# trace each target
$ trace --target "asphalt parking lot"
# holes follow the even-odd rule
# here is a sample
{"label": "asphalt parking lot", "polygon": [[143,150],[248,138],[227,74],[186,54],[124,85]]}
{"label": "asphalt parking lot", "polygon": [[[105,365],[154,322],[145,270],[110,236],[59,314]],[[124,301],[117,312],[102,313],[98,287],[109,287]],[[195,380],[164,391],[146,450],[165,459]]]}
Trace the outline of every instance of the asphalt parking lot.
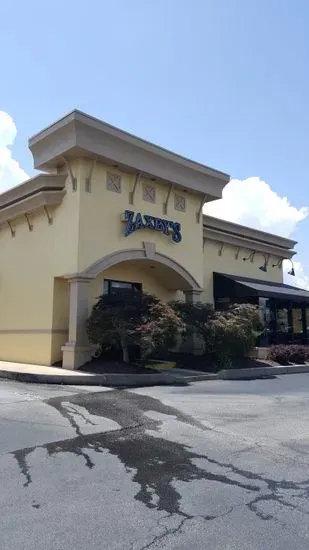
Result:
{"label": "asphalt parking lot", "polygon": [[187,387],[166,386],[126,390],[32,385],[0,380],[0,465],[1,485],[0,500],[1,546],[7,550],[34,550],[99,549],[118,550],[173,549],[260,550],[309,549],[308,515],[309,511],[309,374],[283,376],[268,380],[242,381],[211,381],[194,383]]}

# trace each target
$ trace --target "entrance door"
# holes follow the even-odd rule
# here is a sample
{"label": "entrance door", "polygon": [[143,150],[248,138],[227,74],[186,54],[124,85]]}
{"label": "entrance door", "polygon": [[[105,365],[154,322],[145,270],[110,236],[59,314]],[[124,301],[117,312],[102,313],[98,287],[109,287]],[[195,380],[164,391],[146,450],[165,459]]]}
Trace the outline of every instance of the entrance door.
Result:
{"label": "entrance door", "polygon": [[[103,290],[103,295],[105,295],[117,298],[117,301],[121,301],[125,302],[134,296],[142,295],[142,285],[141,283],[104,279]],[[140,350],[140,346],[136,345],[129,345],[129,357],[131,362],[137,361],[141,357]],[[112,352],[115,357],[115,353],[120,359],[120,354],[116,351]]]}

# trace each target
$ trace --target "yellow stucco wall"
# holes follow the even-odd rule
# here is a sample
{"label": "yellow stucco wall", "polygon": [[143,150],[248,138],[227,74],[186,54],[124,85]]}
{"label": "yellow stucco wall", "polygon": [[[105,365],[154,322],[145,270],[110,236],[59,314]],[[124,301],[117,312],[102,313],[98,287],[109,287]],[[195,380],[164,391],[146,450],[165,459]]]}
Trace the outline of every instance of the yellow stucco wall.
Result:
{"label": "yellow stucco wall", "polygon": [[0,359],[41,364],[50,364],[59,357],[59,353],[51,352],[55,345],[54,340],[65,341],[66,335],[56,331],[67,329],[68,321],[63,324],[61,316],[54,316],[53,304],[54,300],[54,277],[76,271],[77,267],[79,195],[72,192],[71,185],[67,179],[67,193],[61,205],[53,209],[53,225],[49,224],[43,209],[37,211],[30,216],[34,231],[30,231],[24,216],[12,221],[16,237],[12,237],[10,230],[7,226],[2,226],[0,230],[1,273],[0,288]]}
{"label": "yellow stucco wall", "polygon": [[0,360],[10,361],[20,363],[28,363],[32,364],[45,365],[49,366],[51,363],[51,333],[44,334],[36,332],[32,333],[27,333],[11,332],[7,334],[0,334]]}
{"label": "yellow stucco wall", "polygon": [[[173,191],[170,197],[167,215],[163,216],[163,207],[168,191],[168,186],[148,179],[147,183],[156,189],[155,204],[143,200],[143,180],[137,185],[133,206],[129,202],[129,193],[133,190],[134,176],[121,173],[122,181],[121,193],[109,191],[106,186],[106,167],[98,162],[92,176],[91,192],[85,191],[85,182],[90,166],[88,161],[80,159],[71,163],[73,173],[77,179],[77,190],[73,191],[70,177],[66,182],[66,194],[61,205],[53,209],[53,224],[49,225],[45,212],[41,210],[31,215],[34,230],[30,232],[24,216],[12,222],[16,231],[14,239],[7,225],[0,228],[1,271],[0,282],[0,359],[49,365],[62,359],[61,347],[68,339],[69,309],[69,285],[63,276],[80,272],[109,253],[127,249],[141,249],[144,241],[155,243],[157,252],[164,254],[185,268],[204,289],[203,300],[209,302],[213,300],[212,271],[260,278],[278,282],[282,280],[282,270],[270,268],[266,274],[257,269],[264,259],[257,254],[253,264],[241,261],[246,252],[241,250],[238,261],[234,258],[235,248],[225,246],[221,256],[217,255],[220,244],[209,241],[205,242],[204,255],[202,249],[202,216],[199,224],[195,220],[201,199],[196,195],[182,191],[187,203],[185,212],[175,211]],[[165,300],[181,299],[182,293],[169,290],[166,274],[158,265],[152,269],[148,262],[129,261],[111,267],[89,284],[89,310],[102,292],[104,278],[141,282],[145,291],[152,293]],[[127,209],[178,222],[182,225],[182,242],[177,244],[161,233],[145,229],[125,237],[121,214]]]}
{"label": "yellow stucco wall", "polygon": [[[163,218],[163,205],[169,187],[152,182],[156,189],[156,204],[145,202],[142,197],[143,181],[137,186],[134,205],[129,205],[129,193],[133,187],[133,175],[122,174],[122,189],[120,195],[106,189],[106,167],[98,163],[93,176],[91,193],[85,192],[85,179],[89,169],[88,162],[81,159],[71,163],[72,171],[77,179],[77,191],[73,191],[69,177],[66,182],[66,194],[61,205],[53,209],[53,224],[49,225],[43,209],[31,215],[34,230],[30,232],[24,216],[12,222],[17,234],[13,238],[8,227],[3,225],[0,232],[1,270],[0,299],[1,304],[0,327],[0,359],[32,363],[51,364],[61,359],[61,347],[67,340],[69,304],[68,283],[58,277],[81,271],[100,258],[113,251],[131,248],[142,248],[143,240],[155,242],[158,251],[174,259],[188,269],[201,285],[203,280],[203,263],[201,254],[195,254],[188,260],[197,242],[201,242],[202,224],[197,224],[195,218],[199,205],[199,197],[183,192],[186,199],[186,212],[175,211],[173,192],[166,218],[182,223],[182,243],[174,244],[169,237],[149,230],[142,230],[124,238],[121,216],[125,208]],[[114,266],[89,286],[90,306],[100,292],[104,275],[112,278],[132,280],[142,283],[145,291],[153,292],[163,299],[175,299],[176,293],[169,290],[144,268],[137,265],[127,266]]]}
{"label": "yellow stucco wall", "polygon": [[[120,173],[122,178],[120,194],[106,189],[106,176],[107,168],[103,165],[98,163],[93,173],[91,193],[82,192],[80,208],[78,263],[79,272],[106,254],[119,250],[143,247],[143,241],[150,241],[156,244],[156,250],[175,260],[182,266],[187,268],[201,286],[203,282],[203,258],[201,253],[191,253],[195,250],[199,251],[202,240],[202,216],[200,223],[196,223],[196,213],[199,207],[200,199],[197,195],[182,192],[186,199],[186,212],[180,212],[174,209],[174,196],[171,192],[167,216],[163,216],[163,205],[168,192],[168,186],[147,180],[147,184],[155,186],[156,192],[156,199],[154,204],[143,200],[143,180],[137,185],[133,205],[129,205],[129,192],[133,189],[134,181],[134,175]],[[179,222],[182,226],[182,242],[176,244],[167,236],[148,229],[140,230],[124,238],[124,225],[121,221],[121,215],[126,209]],[[85,161],[80,168],[80,178],[83,183],[89,171],[89,162]],[[111,168],[110,172],[117,173],[116,168]],[[188,257],[190,261],[188,266]]]}
{"label": "yellow stucco wall", "polygon": [[204,301],[208,303],[213,303],[213,272],[216,272],[225,274],[236,275],[275,282],[283,282],[283,276],[282,269],[277,267],[273,268],[272,265],[278,262],[278,257],[269,257],[268,269],[266,273],[262,272],[259,268],[264,262],[264,258],[262,254],[257,253],[254,258],[253,262],[242,260],[250,254],[251,250],[241,249],[239,252],[238,259],[234,257],[237,251],[237,247],[233,247],[225,244],[220,255],[221,243],[209,240],[206,240],[204,247],[204,291],[202,296]]}

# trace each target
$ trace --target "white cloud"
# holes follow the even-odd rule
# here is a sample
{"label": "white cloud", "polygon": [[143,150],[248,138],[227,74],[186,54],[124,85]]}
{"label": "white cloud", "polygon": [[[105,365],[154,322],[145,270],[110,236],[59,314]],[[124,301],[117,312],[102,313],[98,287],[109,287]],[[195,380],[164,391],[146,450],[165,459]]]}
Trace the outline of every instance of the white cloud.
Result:
{"label": "white cloud", "polygon": [[10,147],[13,143],[17,134],[17,129],[15,124],[10,115],[3,111],[0,111],[0,193],[1,193],[17,185],[25,180],[29,177],[16,160],[12,158],[12,153]]}
{"label": "white cloud", "polygon": [[207,204],[204,208],[204,213],[238,223],[287,237],[289,237],[296,227],[299,222],[308,216],[309,212],[308,207],[297,208],[291,205],[286,196],[282,197],[272,190],[269,184],[257,177],[251,177],[244,180],[232,179],[223,191],[223,199]]}
{"label": "white cloud", "polygon": [[[286,197],[282,197],[272,190],[269,184],[257,177],[250,177],[244,180],[232,179],[223,191],[223,199],[209,203],[204,208],[204,213],[233,222],[248,226],[286,237],[290,237],[299,223],[307,217],[309,213],[309,209],[306,205],[299,208],[292,205]],[[309,289],[309,277],[305,274],[301,261],[294,261],[295,277],[292,277],[287,274],[291,267],[291,263],[288,261],[283,264],[284,278],[287,283]]]}

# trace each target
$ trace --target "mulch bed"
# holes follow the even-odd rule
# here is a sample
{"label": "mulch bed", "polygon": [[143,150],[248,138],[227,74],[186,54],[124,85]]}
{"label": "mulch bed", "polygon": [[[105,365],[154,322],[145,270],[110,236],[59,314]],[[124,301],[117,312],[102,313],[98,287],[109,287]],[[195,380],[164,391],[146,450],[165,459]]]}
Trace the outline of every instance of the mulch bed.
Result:
{"label": "mulch bed", "polygon": [[[156,374],[158,371],[136,364],[127,364],[119,360],[114,360],[101,357],[103,358],[94,359],[82,366],[79,370],[96,374]],[[178,353],[171,354],[167,354],[164,360],[176,362],[177,368],[181,368],[186,369],[202,371],[208,373],[214,373],[219,371],[218,366],[207,358],[203,356],[195,356]],[[268,360],[259,360],[251,358],[245,358],[236,362],[235,368],[253,368],[279,366],[279,364]]]}
{"label": "mulch bed", "polygon": [[[181,368],[202,371],[209,373],[214,373],[220,370],[215,362],[204,356],[193,356],[188,354],[178,353],[174,353],[166,356],[164,359],[168,360],[175,361],[177,365],[177,368]],[[252,358],[247,357],[243,359],[238,360],[234,368],[254,368],[263,367],[278,366],[277,363],[267,360],[259,360]]]}

